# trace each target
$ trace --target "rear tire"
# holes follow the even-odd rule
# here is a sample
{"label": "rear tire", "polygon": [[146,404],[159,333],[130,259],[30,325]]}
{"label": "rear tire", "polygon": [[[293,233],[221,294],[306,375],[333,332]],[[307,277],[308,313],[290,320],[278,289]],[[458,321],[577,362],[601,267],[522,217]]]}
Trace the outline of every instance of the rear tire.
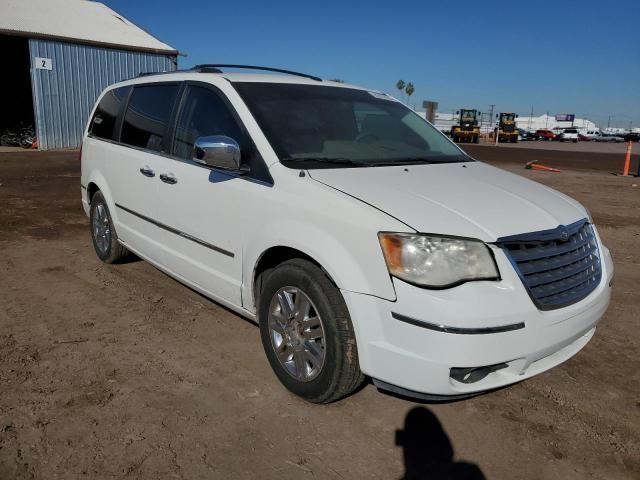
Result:
{"label": "rear tire", "polygon": [[281,383],[293,393],[313,403],[330,403],[352,393],[363,382],[364,376],[360,370],[355,334],[348,310],[340,292],[323,271],[311,262],[301,259],[292,259],[281,264],[271,271],[264,280],[258,299],[258,316],[262,341],[268,361]]}
{"label": "rear tire", "polygon": [[90,207],[90,228],[94,248],[98,257],[105,263],[110,264],[120,260],[128,255],[128,250],[118,242],[118,237],[105,199],[102,192],[98,191],[92,196]]}

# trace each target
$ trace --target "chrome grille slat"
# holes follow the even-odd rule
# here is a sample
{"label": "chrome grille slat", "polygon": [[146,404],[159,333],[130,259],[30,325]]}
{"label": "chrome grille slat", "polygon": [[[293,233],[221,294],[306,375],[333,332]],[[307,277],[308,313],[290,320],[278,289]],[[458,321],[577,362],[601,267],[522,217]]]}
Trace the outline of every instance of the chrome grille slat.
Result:
{"label": "chrome grille slat", "polygon": [[600,258],[594,229],[585,219],[572,225],[558,227],[557,229],[531,233],[499,239],[497,243],[508,256],[535,304],[541,309],[546,310],[563,307],[582,300],[598,286],[602,275]]}
{"label": "chrome grille slat", "polygon": [[[579,289],[574,289],[572,290],[563,292],[546,297],[545,296],[545,300],[551,302],[564,303],[565,305],[576,302],[584,298],[584,293]],[[591,291],[597,287],[599,281],[590,280],[584,283],[584,288],[591,288]]]}
{"label": "chrome grille slat", "polygon": [[579,261],[591,255],[593,249],[578,250],[547,259],[536,260],[527,262],[520,265],[521,272],[525,275],[537,273],[543,271],[553,270]]}
{"label": "chrome grille slat", "polygon": [[525,276],[527,283],[530,287],[534,287],[540,285],[557,281],[561,279],[570,277],[576,274],[584,271],[595,265],[599,261],[597,257],[590,252],[590,256],[583,259],[575,263],[561,268],[535,274],[527,275]]}
{"label": "chrome grille slat", "polygon": [[[515,261],[527,261],[559,255],[573,251],[588,244],[590,239],[584,238],[579,241],[577,240],[570,240],[564,244],[561,245],[555,249],[550,249],[547,247],[537,246],[529,250],[524,249],[519,251],[513,251],[512,254]],[[575,236],[579,234],[574,234]]]}
{"label": "chrome grille slat", "polygon": [[535,287],[529,287],[532,292],[539,298],[542,298],[573,289],[583,283],[587,282],[593,274],[590,270],[586,270],[569,277],[567,277],[552,283],[548,283]]}

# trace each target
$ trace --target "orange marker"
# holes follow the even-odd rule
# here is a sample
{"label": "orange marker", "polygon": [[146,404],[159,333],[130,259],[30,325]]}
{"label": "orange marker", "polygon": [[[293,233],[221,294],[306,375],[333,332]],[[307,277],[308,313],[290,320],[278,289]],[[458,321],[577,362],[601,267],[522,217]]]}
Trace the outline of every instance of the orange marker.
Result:
{"label": "orange marker", "polygon": [[555,168],[539,164],[537,160],[535,160],[528,162],[525,166],[526,169],[531,169],[543,171],[558,172],[560,172],[560,170]]}
{"label": "orange marker", "polygon": [[629,176],[630,163],[631,159],[631,155],[633,143],[630,141],[628,144],[625,159],[623,174],[623,176]]}

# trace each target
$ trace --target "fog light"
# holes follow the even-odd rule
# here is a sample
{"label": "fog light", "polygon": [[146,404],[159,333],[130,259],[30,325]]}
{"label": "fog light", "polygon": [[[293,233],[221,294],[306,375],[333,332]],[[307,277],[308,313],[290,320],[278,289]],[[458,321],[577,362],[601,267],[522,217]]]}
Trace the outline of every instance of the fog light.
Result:
{"label": "fog light", "polygon": [[493,365],[480,367],[461,368],[455,367],[450,369],[450,377],[461,383],[469,384],[477,382],[485,378],[491,373],[508,367],[508,364],[503,363]]}

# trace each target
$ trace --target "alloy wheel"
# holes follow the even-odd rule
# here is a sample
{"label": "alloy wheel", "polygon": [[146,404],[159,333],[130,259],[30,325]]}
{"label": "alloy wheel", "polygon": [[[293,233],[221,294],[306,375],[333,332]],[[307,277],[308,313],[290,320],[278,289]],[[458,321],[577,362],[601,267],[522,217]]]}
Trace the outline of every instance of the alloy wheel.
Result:
{"label": "alloy wheel", "polygon": [[270,303],[268,321],[269,336],[277,358],[281,365],[289,375],[301,382],[309,382],[318,376],[324,364],[325,358],[325,341],[323,323],[315,306],[307,294],[297,287],[286,286],[278,290],[272,298]]}

